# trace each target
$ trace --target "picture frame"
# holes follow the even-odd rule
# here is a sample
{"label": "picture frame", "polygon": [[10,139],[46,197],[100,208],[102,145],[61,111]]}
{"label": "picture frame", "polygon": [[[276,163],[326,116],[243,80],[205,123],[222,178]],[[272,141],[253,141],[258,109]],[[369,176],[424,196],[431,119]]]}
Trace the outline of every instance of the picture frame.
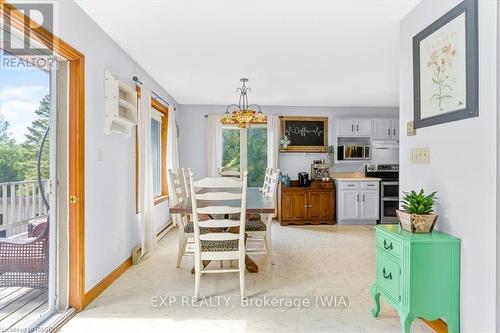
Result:
{"label": "picture frame", "polygon": [[280,145],[280,152],[324,153],[326,152],[325,147],[328,146],[328,117],[289,116],[280,116],[281,130],[281,139],[286,135],[290,142],[285,149]]}
{"label": "picture frame", "polygon": [[477,15],[477,0],[465,0],[413,37],[413,74],[414,106],[414,129],[421,128],[440,124],[479,116],[478,109],[478,38]]}

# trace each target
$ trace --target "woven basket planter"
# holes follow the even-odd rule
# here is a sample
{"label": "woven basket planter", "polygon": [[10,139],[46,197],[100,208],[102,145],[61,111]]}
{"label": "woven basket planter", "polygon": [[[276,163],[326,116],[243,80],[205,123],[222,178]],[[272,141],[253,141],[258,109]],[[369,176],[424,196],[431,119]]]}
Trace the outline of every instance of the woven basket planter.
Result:
{"label": "woven basket planter", "polygon": [[438,215],[434,214],[427,214],[423,215],[417,214],[411,214],[400,210],[396,211],[399,223],[402,229],[406,230],[413,233],[431,233],[434,227],[438,217]]}

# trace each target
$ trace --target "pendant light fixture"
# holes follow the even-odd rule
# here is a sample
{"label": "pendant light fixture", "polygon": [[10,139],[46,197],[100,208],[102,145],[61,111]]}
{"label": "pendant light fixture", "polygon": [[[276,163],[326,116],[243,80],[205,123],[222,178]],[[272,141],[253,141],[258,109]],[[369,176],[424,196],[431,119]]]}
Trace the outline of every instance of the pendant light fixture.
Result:
{"label": "pendant light fixture", "polygon": [[236,92],[240,91],[240,95],[238,104],[231,104],[226,107],[226,111],[221,119],[221,124],[236,124],[240,128],[249,128],[253,124],[265,124],[267,121],[267,117],[263,113],[260,106],[256,104],[248,104],[248,98],[247,93],[252,90],[246,86],[247,78],[241,78],[242,86],[237,88]]}

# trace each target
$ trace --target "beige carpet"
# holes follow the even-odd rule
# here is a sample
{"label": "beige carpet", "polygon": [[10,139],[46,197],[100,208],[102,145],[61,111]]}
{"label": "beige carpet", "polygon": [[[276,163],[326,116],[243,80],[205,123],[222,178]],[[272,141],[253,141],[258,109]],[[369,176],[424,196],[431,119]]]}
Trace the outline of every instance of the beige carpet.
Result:
{"label": "beige carpet", "polygon": [[[259,273],[247,275],[246,289],[250,304],[240,305],[239,300],[239,279],[236,273],[201,276],[201,295],[208,297],[202,302],[193,304],[191,300],[194,290],[194,279],[190,272],[192,265],[192,257],[184,257],[181,268],[175,268],[177,245],[177,229],[172,230],[160,243],[157,251],[126,272],[85,310],[77,315],[63,327],[62,332],[223,332],[401,332],[399,318],[395,310],[382,301],[382,309],[378,319],[371,316],[372,303],[369,290],[374,278],[374,231],[372,226],[325,226],[281,227],[277,223],[273,225],[273,248],[275,265],[271,265],[265,256],[253,256],[261,269]],[[424,324],[418,319],[412,324],[412,332],[433,332]]]}

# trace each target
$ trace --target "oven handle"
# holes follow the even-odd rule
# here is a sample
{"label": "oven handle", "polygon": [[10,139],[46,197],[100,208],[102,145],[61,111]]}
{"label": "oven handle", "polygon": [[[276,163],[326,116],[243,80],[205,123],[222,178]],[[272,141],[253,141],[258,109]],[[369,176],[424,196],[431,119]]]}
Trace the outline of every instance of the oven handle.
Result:
{"label": "oven handle", "polygon": [[381,181],[381,185],[399,185],[399,182],[397,181]]}

